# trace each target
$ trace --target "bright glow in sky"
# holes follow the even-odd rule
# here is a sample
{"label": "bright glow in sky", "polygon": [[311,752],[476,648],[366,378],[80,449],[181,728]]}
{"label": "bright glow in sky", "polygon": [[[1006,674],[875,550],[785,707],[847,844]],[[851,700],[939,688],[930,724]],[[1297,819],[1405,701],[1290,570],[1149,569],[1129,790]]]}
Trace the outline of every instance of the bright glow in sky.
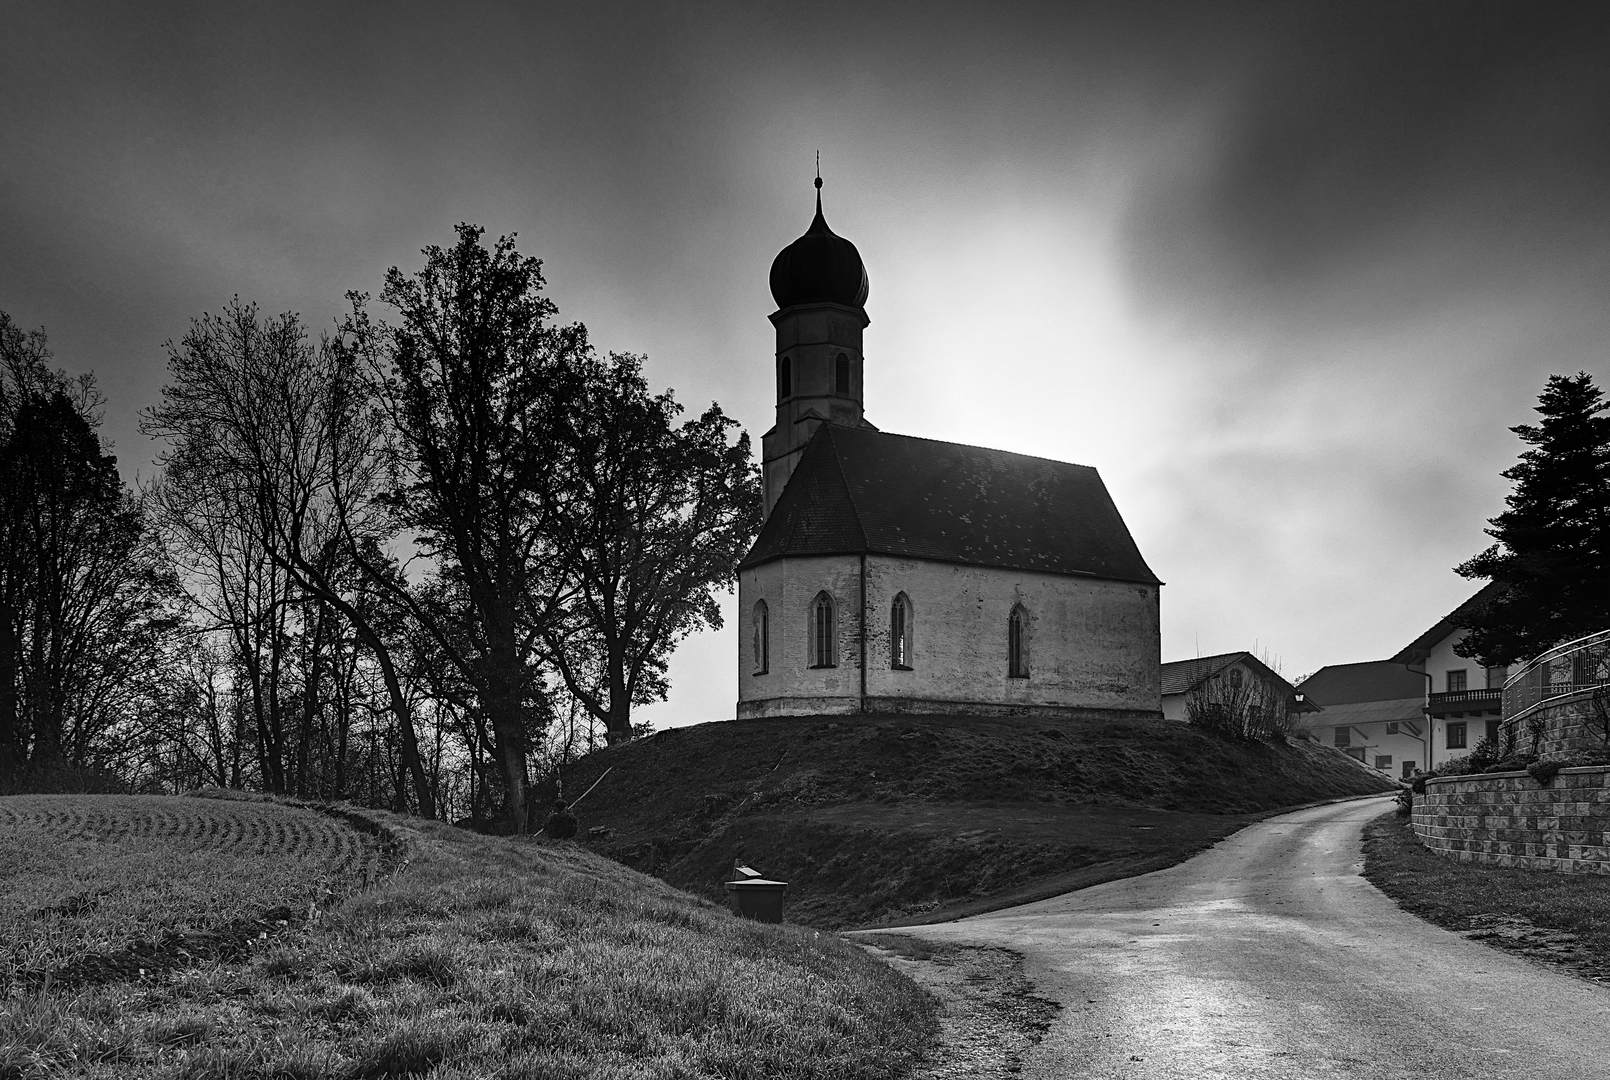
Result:
{"label": "bright glow in sky", "polygon": [[[716,399],[757,438],[772,422],[770,259],[809,224],[814,152],[821,150],[828,222],[858,245],[869,268],[866,415],[884,430],[991,446],[1097,466],[1151,566],[1163,579],[1163,659],[1257,647],[1291,675],[1393,653],[1476,589],[1449,569],[1483,547],[1519,444],[1506,427],[1526,420],[1548,373],[1587,369],[1606,382],[1610,279],[1610,80],[1602,9],[1503,4],[1157,5],[1113,5],[709,6],[280,6],[233,14],[216,5],[119,8],[40,4],[10,9],[0,60],[0,303],[24,327],[43,326],[63,367],[96,370],[125,473],[149,472],[153,448],[136,434],[136,414],[160,395],[165,342],[234,295],[328,325],[348,288],[376,292],[385,268],[419,266],[418,250],[472,220],[541,257],[564,318],[586,323],[600,348],[648,353],[648,375],[695,411]],[[737,688],[731,624],[685,643],[674,662],[672,699],[641,713],[661,726],[731,717]]]}

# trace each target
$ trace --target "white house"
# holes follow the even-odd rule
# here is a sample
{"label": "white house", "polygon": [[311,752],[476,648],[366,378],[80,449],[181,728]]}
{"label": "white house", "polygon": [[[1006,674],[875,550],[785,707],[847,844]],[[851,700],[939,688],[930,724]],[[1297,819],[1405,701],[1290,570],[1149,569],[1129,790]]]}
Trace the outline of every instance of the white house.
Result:
{"label": "white house", "polygon": [[1159,716],[1159,581],[1146,564],[1095,469],[1013,453],[880,432],[863,418],[862,338],[869,279],[855,246],[827,229],[819,196],[811,229],[778,255],[771,272],[776,338],[776,425],[762,437],[766,521],[739,570],[739,717],[862,713]]}
{"label": "white house", "polygon": [[1469,753],[1483,736],[1497,737],[1507,667],[1485,668],[1453,651],[1467,632],[1454,624],[1458,617],[1490,596],[1495,586],[1488,585],[1388,660],[1326,666],[1299,684],[1298,689],[1325,709],[1322,715],[1310,721],[1312,733],[1378,769],[1403,778]]}
{"label": "white house", "polygon": [[1165,663],[1160,670],[1163,718],[1183,722],[1188,721],[1192,697],[1197,698],[1199,705],[1240,699],[1257,707],[1284,709],[1288,722],[1296,724],[1304,717],[1320,710],[1284,678],[1248,651],[1241,651]]}

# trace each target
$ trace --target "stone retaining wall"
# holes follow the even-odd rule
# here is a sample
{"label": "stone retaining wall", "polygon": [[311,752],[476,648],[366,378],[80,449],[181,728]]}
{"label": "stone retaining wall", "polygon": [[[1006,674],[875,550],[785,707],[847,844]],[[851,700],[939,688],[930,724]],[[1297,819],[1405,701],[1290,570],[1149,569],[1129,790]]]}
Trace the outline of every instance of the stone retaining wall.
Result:
{"label": "stone retaining wall", "polygon": [[1411,826],[1423,844],[1435,853],[1464,861],[1533,869],[1610,874],[1610,848],[1606,835],[1610,822],[1610,765],[1562,769],[1547,788],[1542,786],[1525,771],[1427,779],[1424,793],[1415,796]]}
{"label": "stone retaining wall", "polygon": [[1536,708],[1524,716],[1505,720],[1502,729],[1504,739],[1518,750],[1536,752],[1544,760],[1582,751],[1604,750],[1610,747],[1610,719],[1603,715],[1605,703],[1601,692],[1596,702],[1595,690],[1586,690]]}

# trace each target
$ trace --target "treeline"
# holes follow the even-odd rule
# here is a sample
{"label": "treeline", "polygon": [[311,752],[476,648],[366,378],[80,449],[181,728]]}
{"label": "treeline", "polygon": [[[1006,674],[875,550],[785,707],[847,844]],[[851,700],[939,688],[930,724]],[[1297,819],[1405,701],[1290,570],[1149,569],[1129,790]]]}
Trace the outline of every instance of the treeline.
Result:
{"label": "treeline", "polygon": [[107,787],[166,792],[213,784],[362,803],[525,830],[538,815],[529,792],[560,762],[596,744],[633,738],[632,706],[665,698],[670,651],[694,629],[721,626],[716,591],[726,588],[760,521],[760,486],[748,439],[717,405],[686,421],[670,392],[651,394],[638,355],[597,353],[580,324],[560,325],[537,261],[465,224],[452,248],[426,248],[424,267],[410,276],[392,267],[377,298],[350,293],[348,315],[316,338],[295,315],[266,316],[240,300],[198,319],[168,351],[168,383],[141,428],[165,443],[156,480],[130,491],[98,438],[101,405],[92,379],[53,372],[42,333],[24,333],[0,313],[0,790]]}

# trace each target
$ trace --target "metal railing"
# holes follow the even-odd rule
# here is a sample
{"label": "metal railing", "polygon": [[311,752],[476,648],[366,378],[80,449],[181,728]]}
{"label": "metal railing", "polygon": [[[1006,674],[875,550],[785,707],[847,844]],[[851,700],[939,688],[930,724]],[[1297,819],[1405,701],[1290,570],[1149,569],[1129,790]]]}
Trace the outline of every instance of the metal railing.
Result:
{"label": "metal railing", "polygon": [[1507,722],[1550,702],[1578,693],[1610,685],[1610,630],[1606,630],[1554,647],[1530,662],[1506,681],[1503,691],[1503,716]]}

